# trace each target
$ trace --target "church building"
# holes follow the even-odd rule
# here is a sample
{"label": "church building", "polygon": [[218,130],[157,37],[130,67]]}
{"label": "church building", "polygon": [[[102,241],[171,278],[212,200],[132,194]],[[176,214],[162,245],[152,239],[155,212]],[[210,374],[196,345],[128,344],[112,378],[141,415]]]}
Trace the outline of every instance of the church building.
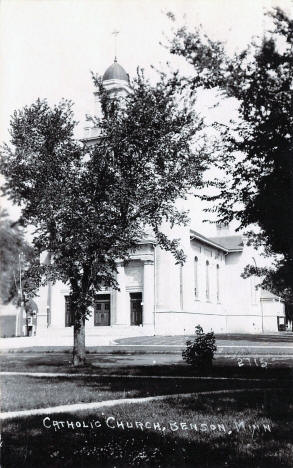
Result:
{"label": "church building", "polygon": [[[257,252],[247,245],[244,237],[230,231],[229,226],[219,225],[211,227],[215,230],[213,236],[207,235],[202,222],[198,221],[194,226],[175,226],[172,230],[166,225],[165,232],[175,238],[180,238],[182,247],[187,258],[183,266],[176,265],[173,255],[157,246],[155,240],[151,234],[143,238],[128,263],[117,262],[117,279],[121,290],[105,289],[99,292],[91,315],[86,322],[86,338],[90,337],[92,345],[101,336],[125,337],[130,336],[192,334],[196,325],[201,325],[205,331],[212,330],[217,333],[262,333],[277,332],[286,328],[286,322],[283,302],[275,296],[256,287],[257,278],[242,279],[241,275],[246,265],[257,261]],[[69,287],[59,282],[41,289],[37,300],[38,312],[35,332],[37,336],[45,336],[60,339],[73,336],[71,313],[69,305]],[[129,76],[116,60],[103,74],[103,84],[108,92],[120,96],[130,92]],[[94,144],[98,138],[97,128],[89,127],[85,129],[86,144]],[[41,261],[47,262],[46,254]]]}

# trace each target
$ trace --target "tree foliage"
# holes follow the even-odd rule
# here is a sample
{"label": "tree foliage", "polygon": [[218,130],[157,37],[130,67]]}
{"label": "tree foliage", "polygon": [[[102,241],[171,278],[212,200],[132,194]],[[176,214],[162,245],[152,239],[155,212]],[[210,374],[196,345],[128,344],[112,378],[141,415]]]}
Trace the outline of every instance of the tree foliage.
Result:
{"label": "tree foliage", "polygon": [[169,239],[160,228],[165,220],[171,224],[187,222],[187,214],[177,210],[173,203],[194,187],[202,184],[202,174],[207,164],[208,156],[203,135],[203,123],[178,94],[176,83],[163,77],[152,87],[140,71],[132,84],[132,91],[126,98],[114,98],[109,96],[103,87],[101,79],[94,78],[102,108],[102,113],[91,118],[99,133],[96,143],[90,146],[74,139],[75,124],[71,102],[63,101],[51,109],[46,101],[37,100],[34,104],[14,113],[11,120],[11,146],[5,145],[2,150],[1,169],[5,177],[4,191],[22,210],[22,223],[35,226],[34,245],[39,252],[48,251],[53,254],[50,265],[41,265],[33,271],[39,273],[39,284],[49,281],[61,280],[70,286],[71,303],[75,313],[75,333],[80,336],[86,318],[89,314],[97,292],[103,287],[118,288],[116,277],[116,261],[129,260],[131,254],[144,237],[147,226],[152,228],[157,244],[173,253],[177,262],[184,262],[184,254],[176,239]]}
{"label": "tree foliage", "polygon": [[209,183],[218,189],[214,196],[205,198],[217,202],[217,210],[220,221],[238,220],[240,228],[249,228],[256,223],[260,228],[259,233],[248,231],[250,242],[257,247],[262,246],[267,254],[279,254],[275,259],[272,268],[261,269],[251,265],[246,270],[246,274],[264,275],[263,286],[284,297],[293,299],[293,136],[292,132],[293,124],[293,21],[279,8],[275,8],[270,14],[274,28],[264,36],[261,41],[253,42],[243,51],[231,57],[226,53],[224,44],[210,39],[199,30],[189,31],[185,28],[178,29],[170,45],[170,51],[185,58],[194,68],[195,72],[193,76],[183,78],[184,86],[189,86],[192,94],[200,87],[217,90],[223,97],[236,98],[238,103],[238,119],[221,132],[222,142],[222,151],[216,162],[221,172],[221,177]]}
{"label": "tree foliage", "polygon": [[[1,265],[0,278],[0,286],[1,302],[4,304],[14,301],[18,306],[21,299],[26,304],[28,304],[34,293],[35,288],[32,277],[28,276],[28,271],[32,266],[35,261],[34,251],[31,245],[25,240],[24,233],[18,223],[12,222],[5,211],[1,211],[0,216],[0,261]],[[22,286],[22,297],[20,297],[20,281]]]}

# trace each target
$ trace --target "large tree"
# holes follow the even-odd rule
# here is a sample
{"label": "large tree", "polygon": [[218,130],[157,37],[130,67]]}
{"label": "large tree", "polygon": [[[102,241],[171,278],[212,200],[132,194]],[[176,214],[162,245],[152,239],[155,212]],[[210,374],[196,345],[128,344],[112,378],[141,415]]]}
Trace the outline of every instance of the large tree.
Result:
{"label": "large tree", "polygon": [[186,213],[180,212],[175,208],[175,201],[194,187],[202,185],[202,173],[206,166],[208,158],[203,133],[203,122],[188,106],[179,94],[176,79],[169,81],[164,76],[152,87],[140,71],[133,82],[131,94],[124,98],[111,98],[104,89],[101,79],[93,78],[101,101],[101,115],[93,116],[92,120],[99,133],[97,143],[91,146],[76,140],[73,135],[75,126],[71,104],[65,100],[51,109],[46,101],[37,100],[34,104],[14,113],[11,120],[11,145],[2,147],[1,170],[5,177],[4,193],[22,208],[22,223],[35,226],[34,245],[39,252],[46,251],[51,252],[51,264],[34,266],[34,276],[39,273],[39,284],[59,280],[69,285],[71,304],[74,314],[74,340],[73,365],[83,364],[85,359],[85,321],[89,314],[97,292],[104,286],[118,288],[116,277],[116,260],[128,260],[144,235],[147,226],[152,228],[158,244],[173,253],[177,262],[184,262],[184,255],[176,239],[168,239],[161,229],[162,222],[185,223],[188,219]]}
{"label": "large tree", "polygon": [[[214,162],[221,170],[219,178],[210,182],[216,189],[214,196],[205,198],[215,202],[219,219],[228,222],[234,219],[238,220],[240,228],[248,229],[249,241],[257,247],[261,246],[266,254],[275,255],[273,267],[261,268],[251,264],[246,270],[246,274],[256,274],[263,277],[262,285],[287,299],[293,301],[293,101],[293,22],[281,9],[277,8],[270,13],[272,30],[259,40],[255,39],[245,50],[231,57],[227,54],[223,43],[211,40],[200,30],[189,31],[185,27],[178,29],[170,43],[170,53],[184,57],[194,68],[195,72],[192,76],[183,78],[182,83],[194,93],[201,87],[218,91],[222,98],[236,98],[238,107],[238,118],[221,132],[222,150],[218,152]],[[260,229],[256,232],[249,227],[258,224]]]}

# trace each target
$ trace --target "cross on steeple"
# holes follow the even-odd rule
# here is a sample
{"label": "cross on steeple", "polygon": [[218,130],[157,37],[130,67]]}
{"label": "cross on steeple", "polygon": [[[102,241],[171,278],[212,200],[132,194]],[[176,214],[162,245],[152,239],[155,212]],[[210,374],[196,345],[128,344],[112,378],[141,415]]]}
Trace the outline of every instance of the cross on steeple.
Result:
{"label": "cross on steeple", "polygon": [[114,62],[117,62],[117,37],[120,32],[121,31],[115,30],[112,33],[113,36],[114,34],[114,47],[115,55]]}

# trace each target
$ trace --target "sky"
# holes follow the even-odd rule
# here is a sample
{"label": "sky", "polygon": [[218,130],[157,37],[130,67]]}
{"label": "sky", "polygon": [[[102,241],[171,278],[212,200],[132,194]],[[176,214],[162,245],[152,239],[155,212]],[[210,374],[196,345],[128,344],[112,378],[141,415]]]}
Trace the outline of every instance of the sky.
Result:
{"label": "sky", "polygon": [[[2,0],[0,4],[0,60],[1,66],[0,89],[0,142],[9,141],[8,131],[10,116],[14,110],[30,104],[38,98],[46,98],[50,104],[57,103],[62,98],[71,99],[74,103],[75,116],[79,123],[77,136],[82,136],[86,115],[94,111],[93,87],[90,75],[91,70],[101,75],[113,61],[115,53],[113,31],[118,29],[117,53],[118,61],[132,77],[135,73],[137,66],[143,67],[150,78],[154,77],[153,65],[159,68],[169,61],[182,67],[182,62],[175,60],[159,42],[166,42],[165,36],[170,37],[174,26],[166,16],[166,11],[173,11],[177,20],[176,25],[186,24],[190,29],[202,25],[203,30],[214,39],[226,41],[228,51],[241,50],[254,35],[261,35],[268,25],[264,12],[275,6],[279,6],[289,13],[293,11],[293,2],[288,0],[101,0]],[[201,105],[204,111],[207,104],[203,98]]]}

